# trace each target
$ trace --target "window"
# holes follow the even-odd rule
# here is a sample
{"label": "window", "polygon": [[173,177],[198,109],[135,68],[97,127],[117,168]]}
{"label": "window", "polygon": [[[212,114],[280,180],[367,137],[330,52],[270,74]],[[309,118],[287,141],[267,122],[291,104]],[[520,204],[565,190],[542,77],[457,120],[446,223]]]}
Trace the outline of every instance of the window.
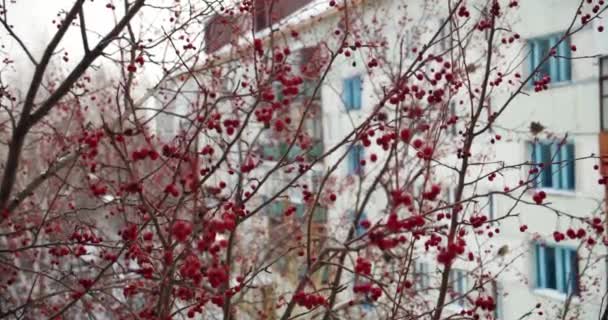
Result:
{"label": "window", "polygon": [[256,1],[255,4],[254,9],[255,15],[255,19],[254,23],[255,31],[259,31],[264,29],[268,27],[270,23],[269,22],[269,18],[270,12],[269,14],[269,9],[266,4],[262,1]]}
{"label": "window", "polygon": [[317,102],[313,102],[309,107],[310,109],[308,110],[307,117],[304,124],[307,135],[310,137],[312,145],[308,151],[307,155],[309,160],[313,160],[322,156],[324,152],[323,135],[323,130],[322,123],[323,119],[322,114],[321,104]]}
{"label": "window", "polygon": [[494,319],[501,319],[503,318],[502,309],[503,304],[502,299],[503,292],[502,288],[496,280],[491,281],[492,287],[492,294],[494,301],[495,305],[494,312]]}
{"label": "window", "polygon": [[313,80],[307,79],[308,80],[304,80],[304,82],[301,87],[301,92],[298,96],[298,98],[303,98],[306,102],[310,99],[314,101],[320,101],[321,99],[320,90],[321,92],[321,84],[317,81],[316,80],[318,79]]}
{"label": "window", "polygon": [[343,100],[347,111],[356,110],[360,110],[362,106],[362,101],[361,97],[362,89],[362,81],[361,76],[353,76],[355,77],[348,78],[343,81]]}
{"label": "window", "polygon": [[430,286],[430,281],[429,268],[428,263],[419,261],[414,264],[414,284],[416,290],[427,290]]}
{"label": "window", "polygon": [[[327,222],[327,208],[320,205],[317,205],[313,213],[312,220],[315,223],[323,223]],[[300,203],[291,203],[292,206],[296,208],[295,213],[296,218],[302,220],[306,218],[306,214],[309,212],[309,208],[306,204]]]}
{"label": "window", "polygon": [[321,284],[326,285],[327,285],[330,283],[330,279],[331,275],[330,265],[326,265],[322,267],[322,268],[320,280]]}
{"label": "window", "polygon": [[566,190],[575,190],[575,163],[574,159],[575,155],[574,147],[574,143],[566,143],[562,145],[557,143],[543,142],[530,142],[529,146],[531,154],[531,160],[537,165],[543,164],[536,181],[536,186],[542,188],[550,188]]}
{"label": "window", "polygon": [[327,222],[327,208],[320,205],[317,205],[313,214],[313,222],[318,223],[323,223]]}
{"label": "window", "polygon": [[[456,107],[456,103],[455,101],[451,101],[449,104],[449,110],[450,120],[454,120],[457,119]],[[449,124],[450,129],[449,130],[451,131],[449,131],[451,135],[456,136],[458,132],[457,128],[456,123],[451,123],[453,124]]]}
{"label": "window", "polygon": [[[298,138],[289,150],[291,139],[278,135],[272,130],[267,131],[261,141],[262,146],[261,154],[264,159],[277,161],[287,153],[286,161],[295,161],[297,156],[301,155],[308,161],[312,161],[322,156],[324,152],[323,135],[323,118],[321,102],[320,86],[313,97],[314,90],[321,83],[307,78],[301,86],[301,92],[296,96],[285,95],[284,88],[280,81],[274,81],[272,85],[273,92],[277,101],[291,101],[292,107],[288,109],[285,115],[291,119],[291,123],[287,125],[288,129],[295,132],[303,118],[303,126],[299,130]],[[302,51],[308,51],[302,48],[297,54],[303,55]],[[270,127],[271,123],[265,123],[266,128]]]}
{"label": "window", "polygon": [[292,203],[292,205],[296,208],[295,212],[295,216],[299,219],[304,219],[305,217],[306,212],[306,208],[305,204],[301,203]]}
{"label": "window", "polygon": [[[403,46],[406,48],[403,55],[406,59],[412,57],[412,50],[409,48],[413,48],[415,46],[412,34],[415,33],[414,28],[406,30],[403,31],[403,35],[400,42],[401,42],[401,46]],[[399,52],[396,49],[395,52]],[[400,59],[400,56],[396,56],[399,57]]]}
{"label": "window", "polygon": [[446,189],[445,187],[445,195],[447,203],[450,206],[454,204],[456,200],[456,192],[455,188],[451,187],[447,187]]}
{"label": "window", "polygon": [[608,131],[608,110],[605,108],[608,108],[608,56],[600,58],[600,103],[601,107],[600,109],[601,123],[601,127],[603,131]]}
{"label": "window", "polygon": [[279,200],[275,200],[268,205],[267,210],[268,215],[271,219],[279,221],[281,220],[284,214],[285,208],[285,204],[284,202]]}
{"label": "window", "polygon": [[441,28],[439,33],[438,38],[439,43],[441,52],[445,52],[451,45],[451,34],[450,30],[451,26],[451,21],[446,22],[446,20],[442,18],[438,20],[438,28]]}
{"label": "window", "polygon": [[[542,64],[533,78],[535,80],[539,80],[546,75],[550,76],[552,82],[559,82],[571,80],[571,63],[570,58],[571,54],[569,41],[567,39],[559,43],[556,49],[556,55],[548,59]],[[530,49],[529,69],[530,73],[539,66],[546,56],[550,54],[550,50],[560,41],[561,35],[550,36],[528,40],[528,44]]]}
{"label": "window", "polygon": [[180,129],[187,129],[187,120],[182,117],[187,117],[189,101],[185,98],[181,97],[176,99],[170,106],[159,113],[156,118],[157,134],[162,138],[167,139],[171,139],[180,132]]}
{"label": "window", "polygon": [[494,194],[490,193],[489,195],[488,193],[487,200],[486,209],[488,213],[488,216],[489,220],[493,220],[496,219],[494,207]]}
{"label": "window", "polygon": [[453,294],[453,298],[458,306],[464,307],[466,302],[466,295],[469,289],[468,278],[466,271],[458,269],[452,269],[450,272],[450,279],[451,289]]}
{"label": "window", "polygon": [[174,99],[168,106],[156,107],[159,112],[156,118],[157,133],[161,139],[166,140],[172,139],[179,133],[188,129],[191,123],[188,119],[191,113],[190,111],[192,106],[196,104],[196,92],[191,90],[191,84],[187,83],[181,89],[182,94]]}
{"label": "window", "polygon": [[578,280],[579,276],[577,251],[573,249],[562,247],[537,244],[535,246],[535,258],[536,288],[545,289],[551,289],[566,294],[578,294],[579,290]]}
{"label": "window", "polygon": [[364,158],[364,147],[361,145],[353,145],[349,151],[347,158],[348,162],[348,174],[352,175],[353,174],[357,175],[362,174],[362,167],[361,162]]}

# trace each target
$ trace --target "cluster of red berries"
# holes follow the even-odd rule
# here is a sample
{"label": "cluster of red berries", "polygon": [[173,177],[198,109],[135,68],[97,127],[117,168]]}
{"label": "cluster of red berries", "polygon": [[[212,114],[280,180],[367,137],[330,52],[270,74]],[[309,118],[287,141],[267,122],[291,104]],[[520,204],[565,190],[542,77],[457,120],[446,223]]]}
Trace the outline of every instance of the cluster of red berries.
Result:
{"label": "cluster of red berries", "polygon": [[439,195],[441,191],[441,187],[438,185],[435,184],[431,186],[431,190],[423,192],[423,198],[426,200],[434,201]]}
{"label": "cluster of red berries", "polygon": [[326,300],[323,296],[316,294],[309,294],[302,291],[299,291],[294,294],[293,299],[295,303],[299,306],[305,307],[310,310],[319,306],[326,304]]}
{"label": "cluster of red berries", "polygon": [[176,295],[178,298],[184,301],[188,301],[192,299],[194,296],[194,292],[192,289],[182,286],[180,286],[177,290]]}
{"label": "cluster of red berries", "polygon": [[532,197],[534,202],[539,205],[542,204],[543,201],[546,197],[546,192],[545,192],[541,190],[541,191],[536,192]]}
{"label": "cluster of red berries", "polygon": [[273,103],[272,106],[268,107],[258,108],[254,111],[254,115],[256,116],[257,121],[264,123],[265,126],[268,127],[270,126],[270,123],[273,117],[274,110],[279,109],[281,106],[277,103]]}
{"label": "cluster of red berries", "polygon": [[388,238],[381,232],[373,232],[369,234],[370,242],[381,250],[388,250],[394,248],[401,243],[405,243],[407,239],[402,235],[398,237],[392,238]]}
{"label": "cluster of red berries", "polygon": [[142,149],[134,151],[132,153],[131,157],[133,161],[137,161],[146,159],[148,156],[151,160],[155,160],[159,158],[159,153],[153,149],[143,148]]}
{"label": "cluster of red berries", "polygon": [[240,125],[240,121],[237,119],[225,119],[223,122],[223,124],[226,129],[226,134],[230,135],[234,134],[234,133],[239,126]]}
{"label": "cluster of red berries", "polygon": [[464,18],[468,18],[470,17],[470,13],[465,6],[460,6],[458,10],[458,17]]}
{"label": "cluster of red berries", "polygon": [[420,215],[415,215],[402,220],[399,220],[396,213],[391,213],[387,220],[386,227],[389,231],[394,233],[398,232],[403,229],[407,230],[411,230],[415,228],[424,226],[425,222],[424,217]]}
{"label": "cluster of red berries", "polygon": [[209,221],[209,230],[212,230],[213,232],[222,233],[229,232],[233,231],[236,226],[236,218],[233,214],[229,213],[225,213],[220,221],[220,219],[214,219]]}
{"label": "cluster of red berries", "polygon": [[246,173],[251,171],[256,167],[256,163],[252,157],[248,157],[245,161],[241,166],[241,172]]}
{"label": "cluster of red berries", "polygon": [[466,242],[460,237],[458,240],[452,243],[448,244],[448,247],[441,249],[437,256],[437,261],[442,264],[446,265],[450,265],[457,256],[462,254],[465,252]]}
{"label": "cluster of red berries", "polygon": [[368,295],[375,301],[376,301],[380,298],[382,294],[382,290],[380,287],[376,287],[374,286],[370,283],[361,283],[363,284],[358,284],[353,287],[353,291],[355,294],[359,294]]}
{"label": "cluster of red berries", "polygon": [[402,228],[406,230],[411,230],[415,228],[420,228],[424,226],[426,222],[423,216],[421,215],[414,215],[403,220],[402,223]]}
{"label": "cluster of red berries", "polygon": [[581,239],[585,237],[586,236],[586,232],[583,228],[579,228],[576,232],[574,229],[569,228],[566,232],[566,235],[571,239]]}
{"label": "cluster of red berries", "polygon": [[94,280],[92,279],[79,279],[78,282],[82,287],[86,290],[90,289],[93,285],[94,284]]}
{"label": "cluster of red berries", "polygon": [[179,195],[179,191],[176,185],[172,183],[170,184],[169,184],[165,187],[164,192],[173,196],[174,197],[178,197]]}
{"label": "cluster of red berries", "polygon": [[410,195],[405,192],[401,190],[392,190],[391,193],[392,205],[395,209],[401,205],[406,206],[406,207],[411,205],[412,203],[412,199]]}
{"label": "cluster of red berries", "polygon": [[207,230],[201,239],[197,241],[197,248],[200,252],[204,252],[208,250],[215,241],[217,233],[215,231],[211,230]]}
{"label": "cluster of red berries", "polygon": [[[211,130],[215,130],[219,135],[223,132],[222,128],[220,124],[221,114],[217,113],[214,113],[207,119],[205,124],[208,129]],[[205,118],[199,116],[198,121],[200,122],[205,121]]]}
{"label": "cluster of red berries", "polygon": [[559,242],[566,239],[566,236],[562,233],[558,231],[554,231],[556,232],[553,232],[553,237],[556,242]]}
{"label": "cluster of red berries", "polygon": [[87,153],[83,154],[83,158],[87,159],[91,159],[95,158],[98,154],[98,150],[97,148],[100,141],[104,135],[102,131],[90,132],[85,131],[82,137],[78,139],[79,143],[83,143],[87,145],[89,149]]}
{"label": "cluster of red berries", "polygon": [[83,233],[76,231],[74,232],[73,232],[69,239],[71,241],[75,241],[78,243],[90,243],[94,244],[101,243],[102,239],[98,237],[94,234],[87,232],[83,232]]}
{"label": "cluster of red berries", "polygon": [[107,187],[103,185],[97,184],[92,184],[90,187],[91,193],[96,197],[98,197],[107,194]]}
{"label": "cluster of red berries", "polygon": [[138,292],[138,290],[141,285],[141,284],[138,280],[137,282],[129,284],[123,288],[123,295],[128,298],[129,297],[131,297],[137,294]]}
{"label": "cluster of red berries", "polygon": [[386,223],[386,227],[389,231],[394,232],[398,232],[401,228],[401,222],[400,222],[396,213],[391,213],[388,218]]}
{"label": "cluster of red berries", "polygon": [[214,150],[212,146],[210,145],[205,145],[202,149],[201,151],[201,155],[205,156],[206,155],[212,156],[214,154]]}
{"label": "cluster of red berries", "polygon": [[207,277],[210,283],[213,288],[217,288],[221,285],[225,283],[229,280],[228,272],[227,271],[227,267],[218,265],[211,267],[207,269],[206,273],[206,277]]}
{"label": "cluster of red berries", "polygon": [[191,234],[193,229],[192,223],[188,221],[180,220],[176,222],[175,222],[171,230],[171,232],[175,239],[179,242],[185,242]]}
{"label": "cluster of red berries", "polygon": [[540,92],[548,89],[548,85],[551,81],[551,79],[549,75],[544,75],[541,79],[534,82],[534,91],[536,92]]}
{"label": "cluster of red berries", "polygon": [[264,52],[263,47],[263,41],[260,39],[256,39],[258,38],[254,39],[254,48],[255,52],[259,55],[263,55]]}
{"label": "cluster of red berries", "polygon": [[377,59],[373,58],[367,63],[369,64],[367,64],[370,69],[376,67],[380,66],[379,65],[379,63]]}
{"label": "cluster of red berries", "polygon": [[129,224],[126,228],[120,231],[119,233],[124,241],[132,241],[136,239],[138,234],[138,230],[137,225],[133,224]]}
{"label": "cluster of red berries", "polygon": [[130,183],[124,184],[120,187],[120,191],[123,191],[129,193],[138,193],[143,191],[143,186],[141,185],[142,184],[137,182],[134,182]]}
{"label": "cluster of red berries", "polygon": [[356,262],[355,269],[355,273],[359,274],[368,275],[368,277],[371,273],[371,269],[372,265],[370,261],[366,259],[361,257],[357,257]]}
{"label": "cluster of red berries", "polygon": [[70,252],[69,248],[64,246],[60,246],[56,247],[53,247],[49,249],[49,253],[54,256],[57,257],[67,256]]}
{"label": "cluster of red berries", "polygon": [[495,310],[496,306],[495,302],[493,297],[489,296],[487,297],[478,297],[475,301],[475,306],[485,311],[491,311]]}
{"label": "cluster of red berries", "polygon": [[197,256],[191,254],[184,259],[184,261],[179,270],[181,276],[187,279],[190,279],[196,284],[200,283],[203,277],[201,272],[202,264]]}
{"label": "cluster of red berries", "polygon": [[592,219],[591,223],[591,227],[599,234],[603,233],[605,229],[601,219],[597,217],[596,217]]}

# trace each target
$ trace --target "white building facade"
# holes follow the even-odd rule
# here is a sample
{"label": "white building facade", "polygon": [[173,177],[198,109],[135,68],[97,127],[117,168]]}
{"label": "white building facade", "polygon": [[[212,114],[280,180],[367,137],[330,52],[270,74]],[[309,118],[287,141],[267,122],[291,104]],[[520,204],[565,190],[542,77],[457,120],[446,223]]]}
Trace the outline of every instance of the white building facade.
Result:
{"label": "white building facade", "polygon": [[[470,216],[485,215],[491,222],[464,236],[468,244],[466,252],[455,260],[450,278],[451,295],[446,299],[445,315],[472,309],[480,291],[477,287],[487,274],[491,280],[484,293],[493,297],[497,310],[481,312],[483,319],[519,319],[530,312],[530,319],[561,319],[567,309],[567,319],[597,319],[603,310],[602,299],[607,289],[605,249],[603,243],[592,244],[586,240],[604,223],[604,186],[598,183],[602,170],[599,160],[602,130],[608,128],[608,118],[602,108],[608,105],[608,83],[601,76],[608,76],[608,45],[603,45],[605,34],[597,31],[602,21],[594,21],[561,42],[570,21],[575,18],[574,29],[581,27],[576,14],[579,1],[559,0],[524,1],[512,9],[509,30],[496,35],[497,60],[505,63],[496,67],[513,84],[492,87],[480,125],[491,124],[491,128],[478,138],[471,148],[479,165],[467,170],[466,179],[480,179],[464,189],[462,199],[468,199],[464,209]],[[292,53],[321,44],[331,48],[340,38],[337,30],[351,29],[351,55],[340,55],[318,87],[311,81],[315,97],[308,100],[314,106],[313,119],[303,121],[313,143],[319,143],[312,160],[325,153],[330,154],[314,164],[312,170],[290,187],[285,187],[298,171],[281,170],[268,176],[270,182],[260,193],[258,203],[264,203],[271,195],[286,189],[252,224],[252,228],[265,228],[268,244],[244,245],[243,249],[266,254],[279,238],[287,243],[295,225],[303,225],[311,213],[315,238],[324,238],[327,246],[343,244],[367,189],[374,188],[360,217],[374,225],[386,225],[388,195],[382,188],[373,182],[386,156],[374,136],[370,148],[350,142],[349,135],[373,112],[391,84],[391,74],[402,72],[418,57],[413,48],[422,49],[450,12],[443,3],[421,1],[414,3],[384,0],[356,2],[337,10],[325,1],[306,2],[275,25],[282,32],[276,39],[287,38]],[[444,107],[459,118],[454,127],[445,130],[437,142],[445,168],[438,166],[432,182],[442,187],[440,205],[452,208],[457,178],[446,166],[458,167],[462,160],[455,156],[469,112],[467,98],[457,94]],[[443,267],[437,260],[438,250],[424,248],[428,233],[418,243],[409,260],[414,262],[413,291],[411,297],[412,315],[427,319],[425,313],[435,303]],[[274,265],[276,278],[262,280],[267,295],[288,297],[302,270],[294,270],[303,262],[296,257]],[[525,79],[543,60],[553,46],[557,56],[550,58],[536,71],[552,78],[547,88],[535,93],[535,85],[527,85],[510,101],[520,79]],[[278,143],[275,136],[263,149],[257,169],[261,174],[276,166],[276,159],[286,153],[289,143]],[[387,318],[387,314],[371,300],[344,315],[348,317]],[[310,210],[304,206],[303,183],[315,191],[321,182],[328,188],[320,196],[323,206]],[[340,283],[349,287],[338,295],[338,304],[362,298],[352,290],[361,280],[348,271]],[[469,47],[471,66],[485,69],[484,33],[480,32],[477,45]],[[432,52],[439,54],[458,43],[456,31],[441,34],[443,41],[433,43]],[[529,170],[544,162],[546,168],[536,175],[534,189],[518,191],[519,181],[530,180]],[[256,35],[267,46],[284,47],[284,42],[273,43],[265,22]],[[374,264],[372,274],[378,277],[393,270],[389,262]],[[414,200],[431,187],[425,184],[409,186]],[[387,43],[375,49],[356,49],[355,38],[365,43]],[[372,70],[369,65],[373,50],[383,58],[380,68]],[[233,79],[247,75],[252,79],[251,70],[243,68],[224,76]],[[245,137],[253,144],[266,136],[253,129]],[[236,52],[225,47],[213,53],[223,59]],[[332,270],[319,276],[320,285],[331,283]],[[296,221],[282,216],[288,207],[294,207]],[[537,205],[534,198],[542,190],[546,195],[542,205]],[[490,121],[492,112],[501,112],[497,121]],[[359,225],[354,229],[367,237],[366,230]],[[225,88],[229,91],[243,84],[238,82]],[[565,236],[564,240],[554,237],[556,230]],[[367,254],[378,257],[378,250],[368,250]],[[469,251],[474,256],[475,264],[466,257]],[[280,316],[283,309],[270,308]],[[366,252],[358,252],[352,257],[365,256]],[[508,100],[509,104],[502,113],[501,108]],[[407,218],[407,213],[401,212],[399,218]],[[506,2],[502,10],[511,10]],[[495,169],[496,177],[487,177]],[[472,79],[478,86],[482,79]],[[572,240],[568,230],[576,234]]]}

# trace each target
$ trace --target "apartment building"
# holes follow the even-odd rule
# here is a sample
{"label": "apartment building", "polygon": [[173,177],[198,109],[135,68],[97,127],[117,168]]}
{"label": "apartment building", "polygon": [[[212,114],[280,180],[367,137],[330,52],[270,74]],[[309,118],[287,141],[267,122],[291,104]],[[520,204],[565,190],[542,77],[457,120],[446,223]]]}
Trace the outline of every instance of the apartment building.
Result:
{"label": "apartment building", "polygon": [[[578,230],[586,226],[578,217],[603,217],[605,189],[597,180],[608,175],[607,167],[593,168],[599,163],[592,155],[608,155],[608,110],[608,57],[608,45],[603,45],[605,35],[597,31],[600,21],[592,23],[562,42],[563,35],[577,10],[578,1],[560,0],[522,1],[504,41],[516,43],[501,49],[503,57],[512,57],[502,73],[518,74],[524,79],[539,67],[532,80],[512,102],[484,137],[472,149],[485,149],[487,163],[507,167],[495,181],[483,181],[464,191],[467,196],[481,196],[472,209],[486,214],[493,221],[483,236],[471,235],[467,238],[488,261],[487,269],[497,275],[491,286],[497,309],[485,315],[490,319],[517,319],[529,312],[537,319],[556,319],[568,307],[569,317],[575,319],[597,319],[607,287],[605,248],[601,245],[589,246],[578,240],[554,240],[554,231]],[[351,58],[339,58],[318,89],[319,73],[303,74],[305,92],[296,98],[311,104],[311,114],[303,115],[301,109],[293,108],[293,119],[301,119],[313,147],[304,156],[314,159],[338,144],[372,112],[389,77],[385,74],[370,73],[364,56],[354,52]],[[207,48],[210,55],[222,58],[231,55],[240,42],[239,37],[227,26],[248,24],[260,39],[269,39],[272,26],[298,34],[291,42],[293,64],[305,71],[317,59],[321,59],[317,44],[326,42],[343,22],[344,11],[328,6],[328,1],[295,1],[278,1],[272,11],[257,0],[255,20],[251,21],[235,16],[215,16],[207,30]],[[353,1],[350,14],[356,14],[362,25],[375,26],[365,31],[369,37],[380,35],[388,42],[385,54],[388,64],[398,62],[403,57],[398,50],[427,42],[447,14],[447,8],[422,1],[403,6],[400,1]],[[315,164],[313,169],[301,179],[312,191],[321,182],[330,165],[341,161],[339,173],[346,185],[359,185],[361,189],[370,188],[369,180],[360,178],[377,170],[374,158],[381,147],[348,144]],[[285,196],[272,202],[258,223],[266,226],[269,247],[284,239],[287,246],[296,228],[303,226],[308,212],[300,189],[285,188]],[[360,195],[336,183],[337,200],[312,209],[315,240],[329,235],[338,239],[344,238],[352,221],[355,205],[361,202]],[[432,288],[437,288],[440,278],[436,252],[418,251],[414,268],[415,288],[420,294],[412,298],[411,304],[424,304],[419,299],[436,300]],[[466,295],[475,283],[479,270],[474,270],[464,261],[456,261],[450,279],[451,292],[455,297],[446,308],[448,313],[458,313],[472,304],[475,297]],[[295,260],[299,253],[295,252],[282,258],[274,267],[274,278],[266,278],[262,286],[265,298],[278,297],[296,284],[301,272]],[[259,151],[265,162],[257,169],[263,171],[272,167],[276,158],[302,156],[301,151],[280,137],[261,137],[269,142]],[[360,219],[373,222],[384,219],[387,196],[379,191],[374,193]],[[538,174],[534,190],[505,196],[504,188],[516,188],[520,180],[526,180],[532,163],[543,163],[547,167]],[[513,91],[506,89],[493,92],[486,111],[488,118],[508,100]],[[382,318],[373,301],[369,300],[348,317]],[[339,295],[339,300],[345,302],[358,297],[352,290],[363,280],[352,274],[343,282],[350,287]],[[282,172],[271,175],[273,190],[265,190],[269,195],[278,192],[295,175]],[[442,194],[449,205],[454,203],[454,176],[447,172],[442,183],[445,189]],[[544,191],[552,209],[534,204],[533,197],[540,190]],[[455,125],[445,137],[446,142],[459,139],[460,125]],[[455,115],[467,114],[454,98],[449,110]],[[552,81],[539,92],[533,82],[541,80],[548,75]],[[316,281],[327,284],[332,274],[329,268]],[[284,212],[293,207],[294,218],[287,224]],[[460,160],[448,154],[445,161],[455,165]],[[449,37],[438,44],[439,50],[450,45]],[[285,92],[278,83],[273,93],[280,95]],[[407,55],[404,64],[415,60],[416,54]],[[269,319],[275,311],[271,303],[267,308]],[[557,56],[544,60],[553,47]],[[248,71],[238,70],[225,77],[241,75]],[[357,235],[365,233],[364,227],[356,226]],[[389,273],[388,265],[375,267]],[[516,34],[518,39],[508,40],[509,35]],[[478,54],[483,54],[484,47],[477,47]],[[261,194],[260,203],[269,199]]]}
{"label": "apartment building", "polygon": [[[530,160],[538,163],[554,163],[538,179],[537,188],[545,191],[555,207],[579,217],[603,217],[604,187],[597,182],[603,174],[593,169],[600,161],[587,158],[601,153],[598,137],[602,137],[602,93],[601,68],[606,50],[597,44],[604,34],[597,31],[601,22],[592,23],[556,46],[565,33],[576,12],[576,4],[569,1],[537,1],[521,3],[520,19],[513,27],[526,42],[525,50],[529,52],[519,68],[523,75],[528,74],[542,62],[541,57],[554,48],[556,56],[541,64],[540,73],[551,77],[551,83],[546,90],[536,92],[533,85],[526,89],[527,95],[518,96],[498,123],[501,127],[515,129],[510,132],[495,128],[511,141],[496,145],[496,158],[510,164]],[[518,271],[529,276],[527,286],[518,281],[516,273],[506,274],[501,281],[504,288],[509,288],[509,297],[504,300],[504,318],[515,318],[526,301],[539,301],[547,308],[546,315],[550,316],[561,309],[570,293],[572,297],[572,307],[581,313],[575,313],[577,319],[596,319],[600,313],[601,296],[606,290],[606,265],[603,258],[605,247],[591,249],[577,241],[556,241],[551,235],[555,229],[564,232],[582,227],[581,223],[537,206],[521,208],[520,221],[535,233],[520,233],[515,224],[505,223],[498,241],[529,250],[515,263]],[[494,212],[505,212],[513,202],[500,197],[495,197]],[[531,122],[539,122],[545,129],[538,135],[530,134]],[[597,294],[579,294],[579,288],[590,288],[595,283]],[[543,15],[534,14],[551,7],[551,14]],[[543,236],[542,246],[535,239],[536,234]],[[517,179],[514,175],[509,183],[514,184]],[[587,59],[579,59],[575,57],[591,57]]]}

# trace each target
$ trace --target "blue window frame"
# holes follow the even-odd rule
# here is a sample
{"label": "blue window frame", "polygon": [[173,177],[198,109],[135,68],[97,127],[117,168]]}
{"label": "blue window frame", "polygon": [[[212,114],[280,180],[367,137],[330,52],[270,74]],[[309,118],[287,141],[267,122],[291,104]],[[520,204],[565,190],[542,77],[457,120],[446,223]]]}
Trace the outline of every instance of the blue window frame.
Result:
{"label": "blue window frame", "polygon": [[348,174],[355,174],[357,175],[362,174],[362,169],[361,162],[364,158],[364,147],[361,145],[353,145],[350,149],[347,157],[348,167]]}
{"label": "blue window frame", "polygon": [[[327,208],[317,204],[313,213],[312,220],[315,223],[323,223],[327,222]],[[309,211],[309,207],[308,207],[303,203],[290,203],[291,206],[295,207],[295,217],[300,220],[306,219],[306,215]]]}
{"label": "blue window frame", "polygon": [[[283,216],[284,212],[286,208],[284,202],[279,200],[275,200],[268,204],[266,208],[266,212],[269,218],[273,219],[274,220],[281,220]],[[262,196],[262,201],[264,202],[268,200],[268,196]]]}
{"label": "blue window frame", "polygon": [[329,284],[330,282],[330,267],[329,265],[325,265],[322,269],[321,276],[321,283],[324,284]]}
{"label": "blue window frame", "polygon": [[347,111],[356,110],[360,110],[362,106],[362,77],[358,75],[353,77],[347,78],[343,80],[343,100]]}
{"label": "blue window frame", "polygon": [[492,287],[492,295],[494,299],[495,304],[494,313],[494,320],[503,319],[503,303],[502,298],[503,294],[502,291],[502,286],[500,286],[496,280],[491,281]]}
{"label": "blue window frame", "polygon": [[362,305],[363,309],[367,311],[370,311],[374,309],[375,307],[374,301],[368,296],[370,295],[366,295],[365,300]]}
{"label": "blue window frame", "polygon": [[487,202],[486,209],[488,213],[488,218],[491,220],[493,220],[497,218],[495,214],[495,207],[494,209],[495,203],[494,198],[494,194],[490,193],[487,197]]}
{"label": "blue window frame", "polygon": [[566,190],[575,190],[575,152],[573,143],[566,143],[561,145],[557,143],[541,142],[530,142],[528,146],[531,154],[531,161],[538,165],[542,163],[543,167],[538,176],[536,183],[536,187],[545,188],[550,188]]}
{"label": "blue window frame", "polygon": [[293,203],[293,204],[295,207],[296,208],[295,215],[298,219],[303,219],[305,216],[306,212],[306,208],[305,204],[301,203]]}
{"label": "blue window frame", "polygon": [[466,271],[458,269],[452,269],[450,272],[450,281],[453,294],[454,293],[457,305],[464,307],[465,305],[466,299],[465,299],[469,289],[468,284],[468,277]]}
{"label": "blue window frame", "polygon": [[429,264],[423,261],[419,261],[414,264],[414,271],[415,289],[419,291],[422,290],[426,290],[430,288],[430,281]]}
{"label": "blue window frame", "polygon": [[[569,39],[565,39],[556,47],[556,55],[548,59],[542,64],[533,78],[534,80],[538,80],[544,76],[549,75],[553,83],[571,80],[571,51]],[[527,40],[530,51],[529,68],[530,73],[539,66],[545,57],[549,55],[550,51],[559,41],[562,35],[553,35],[549,36]]]}
{"label": "blue window frame", "polygon": [[555,246],[543,245],[535,243],[535,268],[536,288],[545,289],[551,289],[569,295],[573,294],[577,295],[579,291],[578,278],[579,280],[578,259],[576,250],[568,248]]}

